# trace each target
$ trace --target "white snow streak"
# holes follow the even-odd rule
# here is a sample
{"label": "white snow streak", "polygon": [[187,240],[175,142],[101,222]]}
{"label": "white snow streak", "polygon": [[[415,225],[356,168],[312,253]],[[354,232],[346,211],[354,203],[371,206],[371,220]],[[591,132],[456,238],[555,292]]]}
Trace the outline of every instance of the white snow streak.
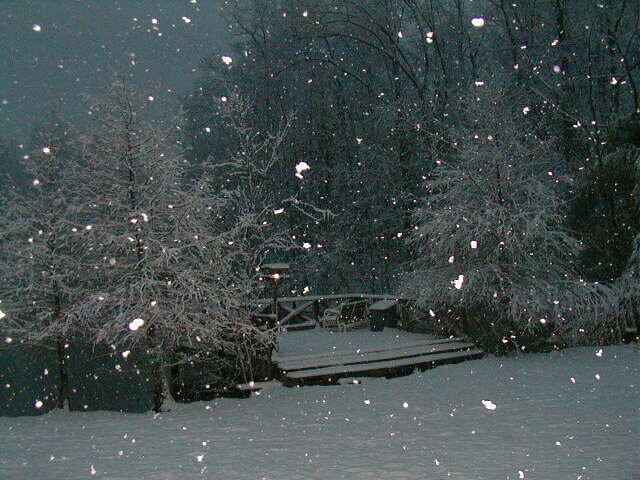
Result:
{"label": "white snow streak", "polygon": [[482,400],[482,403],[485,408],[489,410],[494,410],[498,407],[491,401],[489,400]]}

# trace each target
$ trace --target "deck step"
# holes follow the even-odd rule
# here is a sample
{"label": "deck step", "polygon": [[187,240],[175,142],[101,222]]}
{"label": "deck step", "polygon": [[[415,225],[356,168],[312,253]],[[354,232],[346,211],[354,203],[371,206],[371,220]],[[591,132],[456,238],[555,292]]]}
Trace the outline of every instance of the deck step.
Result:
{"label": "deck step", "polygon": [[456,351],[475,347],[472,343],[453,342],[449,341],[436,344],[431,344],[376,351],[369,351],[348,355],[338,355],[331,357],[312,358],[297,360],[292,360],[284,359],[278,362],[278,368],[286,372],[290,372],[298,370],[312,369],[332,366],[337,365],[349,365],[374,362],[402,358],[418,357],[424,355]]}
{"label": "deck step", "polygon": [[484,354],[482,350],[475,348],[441,353],[429,354],[406,358],[397,358],[390,360],[366,363],[347,365],[334,365],[329,367],[300,370],[286,373],[286,379],[290,379],[294,381],[303,381],[306,379],[314,379],[329,377],[333,377],[338,378],[345,375],[354,376],[354,374],[363,374],[369,372],[398,369],[404,367],[443,363],[451,360],[478,357]]}

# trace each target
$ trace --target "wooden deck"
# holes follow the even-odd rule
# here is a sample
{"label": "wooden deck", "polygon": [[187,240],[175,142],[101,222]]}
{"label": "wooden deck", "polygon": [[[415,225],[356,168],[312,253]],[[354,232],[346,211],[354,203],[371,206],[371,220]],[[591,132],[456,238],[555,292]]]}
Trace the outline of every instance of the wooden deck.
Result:
{"label": "wooden deck", "polygon": [[278,378],[284,385],[303,385],[336,383],[339,379],[347,377],[380,376],[391,377],[411,373],[415,368],[426,369],[445,363],[452,363],[481,357],[485,353],[474,345],[455,338],[439,338],[423,334],[414,334],[390,328],[386,328],[384,332],[373,332],[369,330],[359,330],[345,333],[329,332],[320,329],[302,332],[296,331],[285,334],[280,338],[281,348],[279,352],[275,352],[272,358],[278,369]]}

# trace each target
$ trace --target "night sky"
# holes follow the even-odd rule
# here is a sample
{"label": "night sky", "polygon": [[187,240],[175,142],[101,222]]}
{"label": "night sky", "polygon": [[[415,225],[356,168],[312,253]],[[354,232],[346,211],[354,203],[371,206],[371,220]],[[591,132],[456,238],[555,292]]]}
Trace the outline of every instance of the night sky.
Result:
{"label": "night sky", "polygon": [[0,138],[21,140],[30,133],[31,125],[55,110],[76,123],[82,123],[84,114],[82,94],[95,93],[110,82],[115,72],[125,73],[148,94],[154,96],[159,113],[175,110],[179,104],[178,97],[185,94],[199,74],[197,70],[201,58],[213,52],[223,53],[230,40],[219,12],[219,0],[56,0],[34,0],[24,2],[0,1]]}

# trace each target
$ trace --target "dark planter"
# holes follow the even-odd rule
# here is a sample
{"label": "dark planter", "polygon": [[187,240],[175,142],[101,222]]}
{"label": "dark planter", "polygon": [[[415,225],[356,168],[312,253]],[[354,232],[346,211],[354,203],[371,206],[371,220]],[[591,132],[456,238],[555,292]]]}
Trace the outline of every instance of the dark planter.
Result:
{"label": "dark planter", "polygon": [[371,323],[371,331],[382,331],[385,326],[393,328],[396,328],[398,323],[397,306],[397,302],[393,300],[381,300],[371,305],[369,308]]}
{"label": "dark planter", "polygon": [[378,332],[384,330],[385,324],[385,317],[383,311],[370,311],[370,325],[371,331]]}

